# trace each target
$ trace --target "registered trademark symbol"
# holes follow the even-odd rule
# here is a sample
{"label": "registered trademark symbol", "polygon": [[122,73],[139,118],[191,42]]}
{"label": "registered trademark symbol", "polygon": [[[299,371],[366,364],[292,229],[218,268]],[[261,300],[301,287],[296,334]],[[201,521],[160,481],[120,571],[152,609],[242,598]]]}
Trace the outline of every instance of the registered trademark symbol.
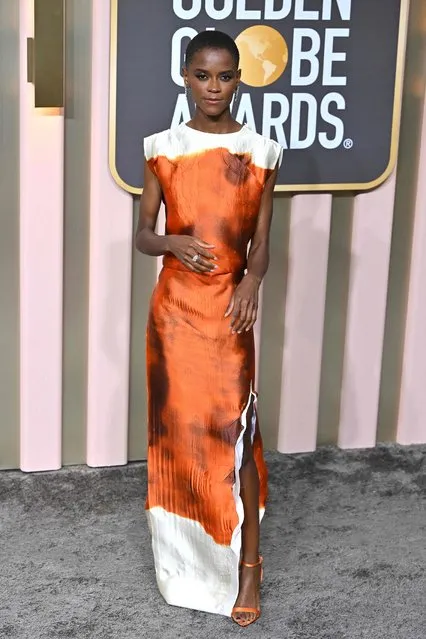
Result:
{"label": "registered trademark symbol", "polygon": [[350,149],[353,147],[354,143],[352,139],[350,138],[348,138],[344,140],[343,145],[345,149]]}

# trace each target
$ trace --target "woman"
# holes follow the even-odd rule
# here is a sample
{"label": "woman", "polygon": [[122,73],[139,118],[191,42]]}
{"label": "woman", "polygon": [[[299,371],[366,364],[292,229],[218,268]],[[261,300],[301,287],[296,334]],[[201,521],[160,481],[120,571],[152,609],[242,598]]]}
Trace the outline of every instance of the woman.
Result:
{"label": "woman", "polygon": [[[188,45],[183,73],[187,96],[196,105],[195,116],[187,123],[145,138],[145,177],[136,242],[138,250],[152,256],[164,255],[163,267],[151,301],[147,332],[149,431],[147,514],[151,532],[157,580],[161,592],[168,603],[230,616],[240,625],[252,624],[260,615],[259,590],[262,570],[259,552],[259,523],[264,511],[267,489],[267,473],[257,419],[254,387],[254,342],[252,329],[256,319],[259,287],[268,265],[268,244],[274,186],[283,148],[239,124],[231,117],[230,106],[240,84],[239,55],[235,41],[219,31],[205,31],[194,38]],[[166,236],[154,233],[161,201],[166,205]]]}

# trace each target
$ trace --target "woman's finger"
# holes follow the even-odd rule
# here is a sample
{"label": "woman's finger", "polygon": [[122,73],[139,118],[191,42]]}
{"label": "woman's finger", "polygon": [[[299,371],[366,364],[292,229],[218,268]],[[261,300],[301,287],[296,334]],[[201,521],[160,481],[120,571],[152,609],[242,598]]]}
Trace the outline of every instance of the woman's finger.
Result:
{"label": "woman's finger", "polygon": [[199,262],[194,262],[193,260],[189,259],[185,259],[182,263],[191,270],[197,273],[203,274],[207,273],[211,273],[214,269],[208,266],[203,265]]}
{"label": "woman's finger", "polygon": [[207,268],[198,264],[185,256],[183,256],[180,260],[184,266],[191,270],[192,271],[198,273],[203,273],[211,270]]}
{"label": "woman's finger", "polygon": [[217,259],[215,255],[210,251],[198,244],[194,243],[192,243],[189,247],[191,251],[193,251],[192,255],[198,254],[202,256],[211,260],[215,260]]}
{"label": "woman's finger", "polygon": [[251,316],[251,318],[248,326],[246,329],[246,331],[248,331],[252,329],[256,321],[257,317],[257,308],[258,307],[254,306]]}
{"label": "woman's finger", "polygon": [[194,237],[193,239],[200,247],[205,248],[215,248],[215,245],[211,244],[208,243],[204,241],[197,237]]}
{"label": "woman's finger", "polygon": [[234,313],[235,317],[235,321],[233,322],[233,326],[234,332],[240,332],[241,328],[245,321],[247,312],[247,308],[248,304],[247,300],[241,300],[239,306],[238,313]]}
{"label": "woman's finger", "polygon": [[236,296],[234,299],[234,305],[232,313],[232,318],[230,326],[233,333],[236,332],[235,327],[235,326],[238,321],[239,316],[240,312],[240,306],[241,302],[240,298]]}
{"label": "woman's finger", "polygon": [[194,249],[194,253],[198,253],[201,256],[210,260],[217,260],[217,258],[214,254],[207,250],[200,247],[196,247],[198,248]]}
{"label": "woman's finger", "polygon": [[257,309],[255,304],[253,303],[249,317],[246,325],[244,329],[246,332],[250,331],[253,327],[255,323],[257,316]]}
{"label": "woman's finger", "polygon": [[245,300],[242,302],[239,320],[236,328],[238,333],[242,333],[245,329],[249,320],[251,317],[251,308],[252,304],[251,300]]}
{"label": "woman's finger", "polygon": [[237,295],[236,297],[235,295],[234,300],[231,322],[231,329],[235,324],[239,316],[240,308],[240,302],[241,302]]}
{"label": "woman's finger", "polygon": [[190,262],[197,267],[205,267],[205,270],[211,271],[216,270],[217,267],[212,261],[202,257],[198,254],[199,255],[197,260],[194,260],[192,255],[188,254],[185,255],[185,261]]}
{"label": "woman's finger", "polygon": [[242,320],[241,325],[238,332],[241,333],[246,331],[251,321],[252,315],[253,304],[253,300],[249,300],[246,311],[245,316]]}

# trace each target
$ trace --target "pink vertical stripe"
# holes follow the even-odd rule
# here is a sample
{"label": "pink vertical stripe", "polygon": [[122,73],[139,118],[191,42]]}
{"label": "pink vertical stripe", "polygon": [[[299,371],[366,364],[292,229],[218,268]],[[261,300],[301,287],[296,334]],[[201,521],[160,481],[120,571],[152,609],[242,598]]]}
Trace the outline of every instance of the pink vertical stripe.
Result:
{"label": "pink vertical stripe", "polygon": [[87,462],[91,467],[127,464],[129,365],[131,290],[132,216],[132,198],[117,186],[109,172],[108,163],[109,85],[110,3],[103,0],[93,0],[91,156],[90,227],[90,275],[88,377]]}
{"label": "pink vertical stripe", "polygon": [[282,381],[280,417],[278,439],[278,450],[282,452],[303,452],[315,450],[316,446],[323,331],[332,197],[326,193],[319,195],[298,195],[293,198],[291,211],[289,271]]}
{"label": "pink vertical stripe", "polygon": [[395,172],[386,183],[370,193],[360,195],[355,198],[352,236],[348,310],[341,399],[341,417],[338,442],[342,448],[374,447],[376,441],[377,421],[385,320],[395,187]]}
{"label": "pink vertical stripe", "polygon": [[54,470],[61,467],[62,335],[63,214],[63,115],[45,115],[34,108],[34,86],[27,83],[27,37],[33,37],[34,30],[33,2],[29,0],[20,0],[20,322],[21,353],[20,357],[21,469],[25,471]]}
{"label": "pink vertical stripe", "polygon": [[397,437],[397,441],[402,444],[418,444],[426,441],[426,409],[425,394],[426,372],[426,99],[425,99],[423,115],[423,124],[421,140],[421,152],[419,162],[416,205],[415,212],[411,267],[405,336],[405,342]]}
{"label": "pink vertical stripe", "polygon": [[[392,225],[396,178],[396,167],[391,177],[381,186],[372,192],[360,195],[355,198],[349,295],[349,301],[341,399],[341,417],[338,442],[342,448],[373,447],[376,443],[378,409],[389,268]],[[400,45],[405,51],[407,31],[400,34]],[[405,12],[409,9],[407,2]],[[403,84],[401,76],[401,92]]]}

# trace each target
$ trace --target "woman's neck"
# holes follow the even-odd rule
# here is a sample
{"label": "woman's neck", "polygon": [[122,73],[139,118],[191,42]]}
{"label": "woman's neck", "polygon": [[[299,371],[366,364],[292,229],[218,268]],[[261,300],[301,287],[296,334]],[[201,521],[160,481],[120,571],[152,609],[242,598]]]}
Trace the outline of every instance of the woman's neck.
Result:
{"label": "woman's neck", "polygon": [[230,111],[226,111],[217,118],[212,118],[206,115],[197,108],[193,118],[186,124],[194,129],[208,133],[226,134],[235,132],[241,129],[241,125],[237,121],[232,118]]}

